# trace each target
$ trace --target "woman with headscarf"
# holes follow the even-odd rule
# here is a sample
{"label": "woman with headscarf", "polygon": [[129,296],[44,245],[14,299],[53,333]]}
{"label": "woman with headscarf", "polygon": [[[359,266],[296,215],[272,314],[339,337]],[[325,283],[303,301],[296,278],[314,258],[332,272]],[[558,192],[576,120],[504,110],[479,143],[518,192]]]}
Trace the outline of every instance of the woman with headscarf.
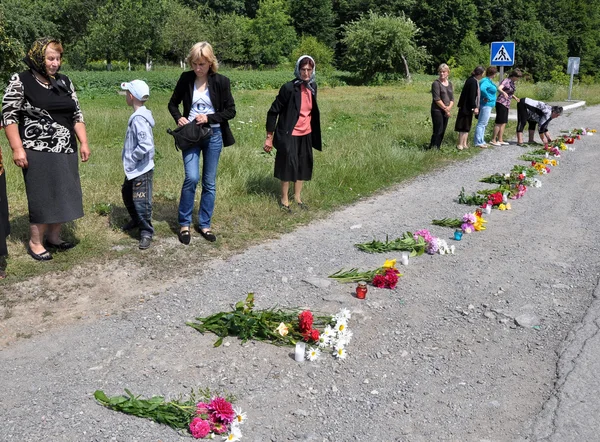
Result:
{"label": "woman with headscarf", "polygon": [[[181,193],[178,215],[179,229],[178,238],[181,243],[187,245],[191,241],[190,225],[191,227],[197,185],[201,178],[202,187],[198,217],[198,231],[206,241],[214,242],[217,238],[211,229],[211,223],[216,197],[216,180],[218,164],[222,148],[234,144],[235,140],[228,122],[236,116],[236,109],[230,86],[230,79],[217,73],[219,65],[211,45],[207,42],[197,42],[190,50],[187,60],[193,70],[182,73],[176,85],[168,105],[168,109],[178,126],[187,124],[208,125],[212,128],[212,135],[195,146],[182,151],[185,175]],[[200,158],[202,154],[202,175],[200,176]],[[183,115],[178,107],[183,102]]]}
{"label": "woman with headscarf", "polygon": [[[10,232],[6,187],[6,182],[4,172],[3,160],[1,146],[0,149],[0,280],[5,279],[6,277],[6,257],[8,254],[6,239]],[[0,130],[2,130],[2,125],[0,120]]]}
{"label": "woman with headscarf", "polygon": [[34,260],[45,261],[53,258],[49,250],[56,251],[68,250],[76,245],[71,242],[64,241],[61,236],[62,224],[83,217],[82,194],[78,166],[77,139],[80,143],[79,152],[82,162],[89,160],[90,153],[84,121],[74,87],[68,77],[58,73],[61,65],[63,48],[59,41],[51,38],[43,38],[35,41],[24,60],[29,69],[13,76],[8,84],[2,103],[2,120],[12,152],[14,163],[23,170],[29,212],[30,236],[27,251]]}
{"label": "woman with headscarf", "polygon": [[297,61],[295,69],[295,79],[283,85],[267,113],[266,128],[267,133],[264,148],[265,152],[270,152],[274,146],[276,151],[274,174],[281,182],[281,195],[278,206],[290,214],[292,210],[289,203],[289,183],[294,181],[294,199],[300,209],[307,210],[308,206],[302,201],[301,194],[304,182],[312,179],[313,163],[312,149],[322,150],[322,145],[320,123],[320,116],[317,100],[317,86],[315,82],[315,63],[312,57],[303,54]]}
{"label": "woman with headscarf", "polygon": [[455,125],[455,131],[459,133],[457,149],[462,150],[468,148],[468,135],[471,128],[473,115],[478,115],[479,111],[480,92],[479,85],[479,81],[483,76],[485,69],[481,66],[477,66],[466,81],[461,92],[458,103],[458,113]]}

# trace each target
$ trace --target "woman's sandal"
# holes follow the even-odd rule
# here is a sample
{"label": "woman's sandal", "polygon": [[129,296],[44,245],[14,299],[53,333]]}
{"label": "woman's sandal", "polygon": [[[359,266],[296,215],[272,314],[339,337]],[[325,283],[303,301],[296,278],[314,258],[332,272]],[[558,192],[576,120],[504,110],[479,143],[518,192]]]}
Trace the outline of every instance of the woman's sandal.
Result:
{"label": "woman's sandal", "polygon": [[184,230],[180,230],[178,233],[178,238],[181,243],[188,246],[191,240],[191,234],[189,228]]}
{"label": "woman's sandal", "polygon": [[278,201],[279,208],[288,213],[292,213],[292,211],[289,205],[286,205],[284,204],[280,201]]}
{"label": "woman's sandal", "polygon": [[69,250],[75,247],[75,244],[70,242],[64,241],[63,241],[58,244],[51,243],[51,242],[47,240],[45,244],[46,248],[50,248],[59,251],[64,251]]}

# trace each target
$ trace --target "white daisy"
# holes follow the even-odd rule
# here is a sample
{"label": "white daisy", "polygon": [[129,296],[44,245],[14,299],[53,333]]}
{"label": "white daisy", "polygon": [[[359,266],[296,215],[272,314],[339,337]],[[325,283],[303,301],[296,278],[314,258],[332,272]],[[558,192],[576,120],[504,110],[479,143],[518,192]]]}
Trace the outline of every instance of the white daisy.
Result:
{"label": "white daisy", "polygon": [[340,320],[340,319],[345,320],[351,319],[351,313],[348,309],[344,308],[339,311],[333,318],[336,322]]}
{"label": "white daisy", "polygon": [[340,348],[336,348],[336,349],[333,353],[333,355],[337,357],[339,359],[345,359],[346,357],[346,351],[344,347],[338,347]]}
{"label": "white daisy", "polygon": [[453,254],[455,253],[455,247],[456,246],[452,245],[450,247],[450,253]]}
{"label": "white daisy", "polygon": [[229,434],[223,437],[223,440],[229,442],[239,441],[241,439],[242,435],[241,431],[240,430],[237,426],[232,426]]}
{"label": "white daisy", "polygon": [[330,325],[326,325],[324,329],[322,334],[329,338],[333,337],[334,333],[334,332],[333,328]]}
{"label": "white daisy", "polygon": [[239,425],[244,424],[247,418],[247,413],[243,412],[242,412],[241,408],[237,407],[233,407],[234,411],[236,415],[234,419],[234,424]]}
{"label": "white daisy", "polygon": [[341,345],[344,346],[348,345],[353,335],[353,333],[351,330],[347,329],[348,330],[344,333],[338,336],[338,340],[336,344],[337,346]]}
{"label": "white daisy", "polygon": [[334,328],[336,332],[340,333],[344,333],[347,328],[347,322],[343,320],[338,320]]}
{"label": "white daisy", "polygon": [[320,337],[319,335],[318,345],[320,348],[324,348],[330,345],[331,337],[329,336],[327,336],[323,333],[321,333]]}
{"label": "white daisy", "polygon": [[321,352],[319,349],[320,348],[313,347],[309,347],[306,358],[310,361],[314,361],[319,357]]}

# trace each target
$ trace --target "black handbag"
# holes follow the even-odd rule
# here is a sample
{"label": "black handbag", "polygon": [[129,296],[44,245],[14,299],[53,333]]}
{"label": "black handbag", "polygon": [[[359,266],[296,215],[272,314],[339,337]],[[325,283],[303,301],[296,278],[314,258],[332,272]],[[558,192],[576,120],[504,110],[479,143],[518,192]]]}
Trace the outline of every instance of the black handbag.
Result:
{"label": "black handbag", "polygon": [[199,145],[201,141],[212,136],[212,128],[208,125],[198,125],[193,121],[189,123],[172,130],[167,128],[167,133],[174,137],[175,146],[177,150],[185,150],[191,147]]}

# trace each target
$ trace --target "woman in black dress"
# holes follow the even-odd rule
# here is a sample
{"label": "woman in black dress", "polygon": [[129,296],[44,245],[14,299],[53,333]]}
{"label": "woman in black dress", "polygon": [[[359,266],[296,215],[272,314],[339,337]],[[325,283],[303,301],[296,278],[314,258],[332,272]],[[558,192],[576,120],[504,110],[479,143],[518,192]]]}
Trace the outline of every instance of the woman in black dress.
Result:
{"label": "woman in black dress", "polygon": [[266,128],[267,134],[264,146],[265,152],[270,152],[274,146],[277,151],[275,161],[274,176],[281,180],[281,196],[278,205],[287,212],[291,212],[288,195],[290,182],[294,182],[294,199],[300,209],[307,210],[307,205],[302,201],[301,194],[304,182],[312,179],[313,163],[312,149],[322,150],[322,145],[320,123],[320,116],[317,100],[317,86],[315,82],[315,63],[312,57],[303,54],[297,61],[295,71],[295,79],[283,85],[267,114]]}
{"label": "woman in black dress", "polygon": [[27,249],[29,255],[35,260],[44,261],[52,259],[52,254],[46,249],[65,250],[75,247],[73,243],[64,241],[61,237],[61,224],[83,217],[82,194],[78,169],[77,138],[80,143],[79,153],[82,161],[87,161],[90,155],[84,122],[74,88],[68,77],[58,73],[61,64],[63,49],[59,41],[49,38],[43,38],[35,41],[24,60],[30,70],[13,75],[7,87],[2,103],[2,119],[13,156],[14,163],[23,170],[29,211],[30,237]]}
{"label": "woman in black dress", "polygon": [[483,76],[485,69],[481,66],[477,66],[466,81],[460,95],[458,103],[458,113],[455,125],[455,131],[459,133],[459,136],[457,148],[460,150],[468,148],[467,140],[469,132],[471,128],[473,115],[478,115],[479,111],[479,101],[480,97],[479,82]]}

